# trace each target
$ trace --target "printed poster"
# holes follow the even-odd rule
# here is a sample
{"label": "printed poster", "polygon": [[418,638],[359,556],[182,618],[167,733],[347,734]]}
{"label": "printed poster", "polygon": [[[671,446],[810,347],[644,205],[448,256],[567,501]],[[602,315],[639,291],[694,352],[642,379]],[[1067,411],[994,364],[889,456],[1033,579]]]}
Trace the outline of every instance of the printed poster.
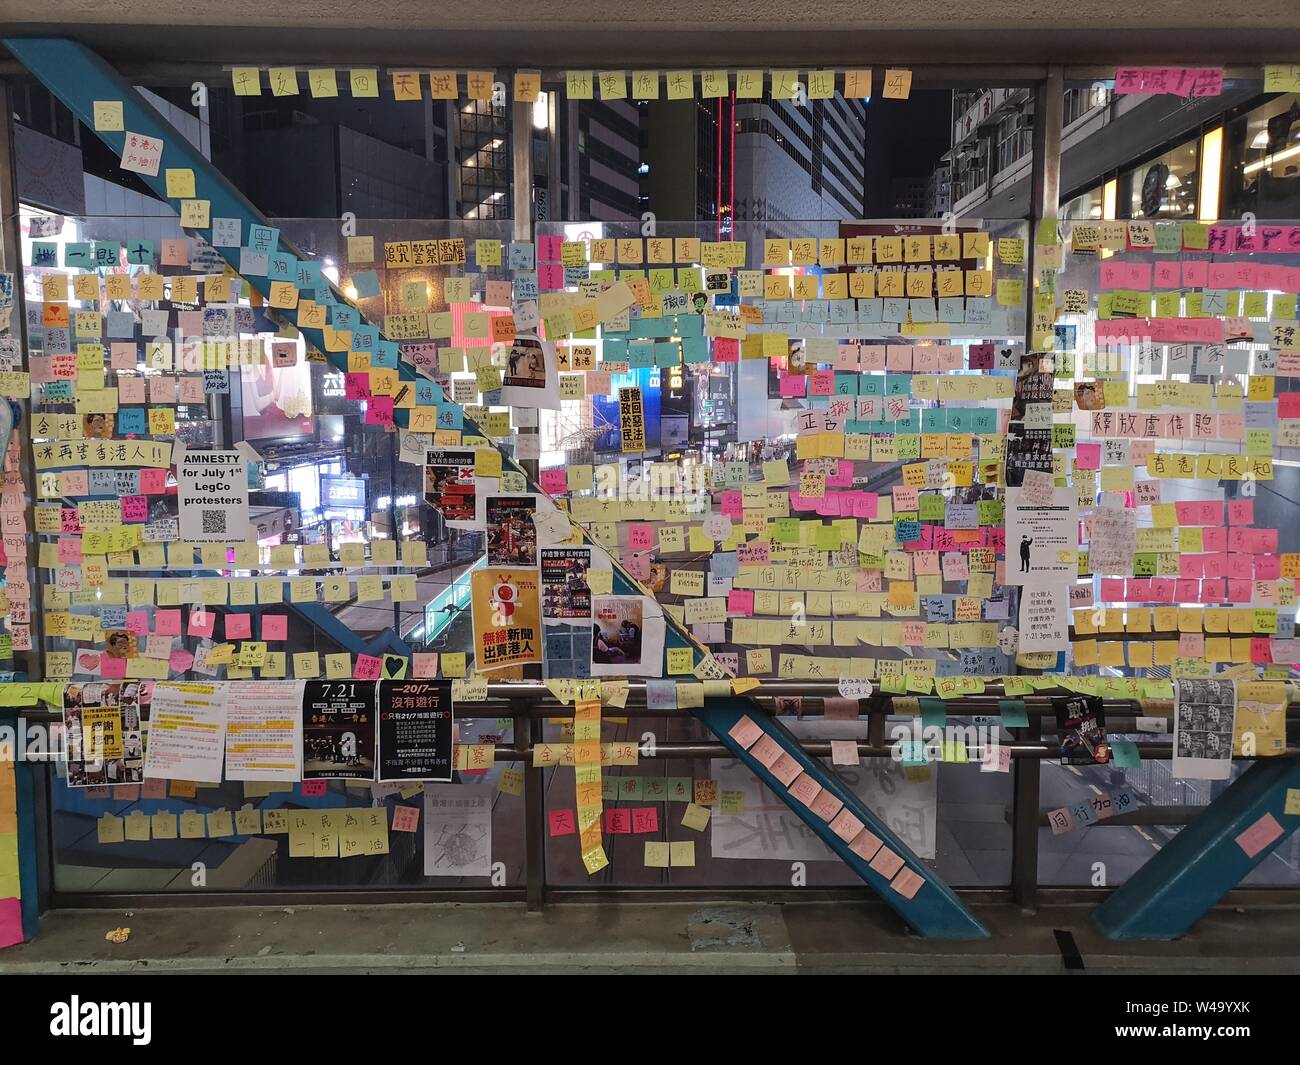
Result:
{"label": "printed poster", "polygon": [[619,412],[621,436],[621,450],[625,453],[644,452],[646,447],[646,436],[642,390],[638,387],[625,387],[619,389]]}
{"label": "printed poster", "polygon": [[1051,504],[1032,503],[1020,488],[1007,488],[1005,502],[1006,551],[1006,584],[1017,586],[1052,583],[1073,584],[1077,576],[1078,527],[1077,522],[1077,491],[1072,488],[1055,488]]}
{"label": "printed poster", "polygon": [[152,690],[149,736],[144,771],[145,778],[180,780],[219,784],[222,780],[227,714],[226,687],[210,684],[187,684],[157,683]]}
{"label": "printed poster", "polygon": [[593,597],[592,604],[593,627],[592,634],[592,676],[661,676],[663,671],[663,652],[665,625],[660,608],[644,596],[602,595]]}
{"label": "printed poster", "polygon": [[303,697],[305,681],[258,681],[248,680],[227,686],[227,709],[225,773],[227,780],[291,783],[301,779]]}
{"label": "printed poster", "polygon": [[474,474],[475,460],[473,450],[428,449],[425,454],[425,501],[439,512],[450,527],[468,529],[476,527],[476,490]]}
{"label": "printed poster", "polygon": [[1059,745],[1059,760],[1062,765],[1082,765],[1105,764],[1111,762],[1111,748],[1106,738],[1103,699],[1093,696],[1075,695],[1070,697],[1054,699]]}
{"label": "printed poster", "polygon": [[65,685],[63,715],[67,761],[67,786],[78,787],[138,783],[143,779],[144,751],[141,717],[141,687],[138,682],[70,684]]}
{"label": "printed poster", "polygon": [[520,335],[510,346],[506,367],[502,377],[501,404],[506,406],[560,410],[558,361],[554,344],[531,335]]}
{"label": "printed poster", "polygon": [[411,680],[407,681],[384,681],[379,684],[378,706],[379,780],[383,782],[416,780],[451,781],[453,765],[453,713],[450,681]]}
{"label": "printed poster", "polygon": [[471,594],[474,637],[475,667],[481,672],[508,666],[542,662],[542,645],[539,573],[537,569],[487,568],[471,573]]}
{"label": "printed poster", "polygon": [[537,502],[532,495],[516,496],[488,496],[485,500],[487,535],[486,555],[488,566],[534,567],[538,565],[538,540],[534,517]]}
{"label": "printed poster", "polygon": [[491,876],[492,831],[491,806],[493,790],[490,786],[474,787],[463,785],[434,784],[425,786],[423,818],[424,876]]}
{"label": "printed poster", "polygon": [[195,451],[185,450],[177,465],[177,493],[181,539],[187,542],[208,543],[244,542],[250,540],[248,471],[246,457],[241,451]]}
{"label": "printed poster", "polygon": [[1175,678],[1175,718],[1172,775],[1177,778],[1212,780],[1227,780],[1230,775],[1237,695],[1235,683],[1230,680]]}
{"label": "printed poster", "polygon": [[302,779],[374,779],[376,684],[372,682],[340,681],[305,681],[302,708]]}
{"label": "printed poster", "polygon": [[587,575],[591,568],[592,554],[590,547],[552,547],[541,549],[542,614],[544,621],[582,619],[590,619],[592,615],[591,593]]}

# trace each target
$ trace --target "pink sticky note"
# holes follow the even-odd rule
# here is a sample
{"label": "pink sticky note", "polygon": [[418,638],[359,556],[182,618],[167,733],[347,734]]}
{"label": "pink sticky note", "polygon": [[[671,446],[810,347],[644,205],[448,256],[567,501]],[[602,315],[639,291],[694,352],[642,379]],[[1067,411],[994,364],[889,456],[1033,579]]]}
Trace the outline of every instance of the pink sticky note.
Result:
{"label": "pink sticky note", "polygon": [[633,551],[645,551],[652,550],[655,545],[655,535],[653,526],[647,523],[635,523],[628,526],[628,548]]}
{"label": "pink sticky note", "polygon": [[394,415],[394,402],[392,396],[374,396],[366,401],[365,424],[389,425],[393,423]]}
{"label": "pink sticky note", "polygon": [[415,832],[418,828],[420,817],[420,807],[399,805],[394,808],[393,812],[392,827],[393,831],[404,832]]}
{"label": "pink sticky note", "polygon": [[325,795],[326,791],[326,780],[309,780],[304,781],[300,784],[301,794],[305,797],[319,797]]}
{"label": "pink sticky note", "polygon": [[632,808],[632,832],[636,834],[654,833],[658,831],[658,811],[656,807],[651,807]]}
{"label": "pink sticky note", "polygon": [[567,809],[560,809],[548,811],[549,833],[552,837],[569,835],[576,833],[576,818],[573,810]]}
{"label": "pink sticky note", "polygon": [[101,676],[114,679],[125,678],[127,661],[125,658],[117,658],[103,655],[100,660]]}
{"label": "pink sticky note", "polygon": [[1281,826],[1271,813],[1266,813],[1246,830],[1236,837],[1236,842],[1249,858],[1254,858],[1284,834]]}
{"label": "pink sticky note", "polygon": [[755,744],[764,734],[761,727],[746,715],[741,717],[729,731],[729,736],[747,750]]}
{"label": "pink sticky note", "polygon": [[181,611],[177,609],[158,609],[155,615],[155,632],[160,635],[168,635],[177,636],[181,635]]}
{"label": "pink sticky note", "polygon": [[543,491],[552,496],[563,494],[567,491],[567,469],[561,468],[540,471],[540,484]]}
{"label": "pink sticky note", "polygon": [[189,614],[188,635],[211,638],[214,633],[216,616],[214,612],[196,606]]}
{"label": "pink sticky note", "polygon": [[381,672],[381,659],[377,656],[358,654],[354,670],[355,679],[370,680],[379,679]]}
{"label": "pink sticky note", "polygon": [[288,638],[288,620],[287,615],[272,614],[262,616],[261,635],[263,641],[282,641]]}
{"label": "pink sticky note", "polygon": [[436,678],[438,666],[438,653],[422,653],[416,652],[412,657],[412,676],[419,678]]}
{"label": "pink sticky note", "polygon": [[24,941],[22,926],[21,904],[19,898],[0,899],[0,948],[16,945]]}
{"label": "pink sticky note", "polygon": [[169,666],[172,671],[182,673],[186,671],[192,666],[194,659],[194,655],[183,649],[174,649],[169,656]]}
{"label": "pink sticky note", "polygon": [[728,592],[727,610],[729,615],[736,615],[748,617],[753,615],[754,605],[754,594],[753,590],[733,589]]}
{"label": "pink sticky note", "polygon": [[251,615],[244,613],[232,613],[225,616],[224,635],[227,640],[234,640],[251,638],[252,628],[252,620]]}
{"label": "pink sticky note", "polygon": [[144,799],[167,799],[167,780],[160,778],[147,778],[142,781],[140,792],[140,797]]}
{"label": "pink sticky note", "polygon": [[1087,469],[1094,470],[1100,468],[1101,450],[1101,445],[1097,443],[1077,443],[1076,448],[1076,463],[1079,469]]}

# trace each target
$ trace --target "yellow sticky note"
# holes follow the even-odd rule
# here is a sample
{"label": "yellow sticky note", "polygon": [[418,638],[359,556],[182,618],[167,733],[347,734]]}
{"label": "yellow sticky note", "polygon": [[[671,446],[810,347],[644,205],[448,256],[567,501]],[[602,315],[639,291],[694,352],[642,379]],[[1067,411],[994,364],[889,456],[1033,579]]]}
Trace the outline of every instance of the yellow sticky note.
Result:
{"label": "yellow sticky note", "polygon": [[338,97],[338,91],[336,71],[332,69],[313,69],[308,71],[308,78],[311,97],[316,98]]}
{"label": "yellow sticky note", "polygon": [[299,94],[299,89],[296,69],[292,67],[273,67],[268,70],[268,78],[273,96],[295,96]]}
{"label": "yellow sticky note", "polygon": [[166,195],[171,198],[182,200],[192,198],[196,195],[194,170],[186,168],[166,168],[165,173]]}
{"label": "yellow sticky note", "polygon": [[237,96],[256,96],[261,94],[260,70],[255,67],[234,67],[231,71],[232,87]]}
{"label": "yellow sticky note", "polygon": [[882,94],[884,98],[895,99],[909,99],[912,81],[912,74],[911,70],[893,69],[886,69],[884,76],[884,85]]}
{"label": "yellow sticky note", "polygon": [[357,97],[367,97],[371,98],[378,97],[378,71],[374,68],[351,69],[349,73],[352,96]]}
{"label": "yellow sticky note", "polygon": [[98,131],[124,131],[123,102],[116,100],[95,100],[93,104],[93,119],[94,129]]}
{"label": "yellow sticky note", "polygon": [[493,449],[481,448],[475,450],[475,477],[500,477],[502,472],[501,453]]}
{"label": "yellow sticky note", "polygon": [[1300,816],[1300,789],[1294,788],[1288,788],[1286,794],[1286,799],[1284,813],[1290,816]]}

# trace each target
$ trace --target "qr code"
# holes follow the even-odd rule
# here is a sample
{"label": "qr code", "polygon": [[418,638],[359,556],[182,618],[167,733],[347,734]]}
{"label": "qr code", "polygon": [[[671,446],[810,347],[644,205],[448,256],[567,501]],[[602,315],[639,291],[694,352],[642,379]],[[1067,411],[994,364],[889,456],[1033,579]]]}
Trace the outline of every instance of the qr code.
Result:
{"label": "qr code", "polygon": [[204,509],[201,514],[202,532],[206,534],[225,534],[227,530],[227,516],[225,511]]}

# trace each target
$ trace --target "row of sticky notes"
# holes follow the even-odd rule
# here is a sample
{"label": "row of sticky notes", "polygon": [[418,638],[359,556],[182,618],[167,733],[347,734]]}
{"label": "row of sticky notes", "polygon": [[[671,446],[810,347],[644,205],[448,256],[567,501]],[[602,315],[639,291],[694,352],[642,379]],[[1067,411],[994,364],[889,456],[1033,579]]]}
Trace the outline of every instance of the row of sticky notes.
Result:
{"label": "row of sticky notes", "polygon": [[[768,86],[771,99],[799,101],[834,97],[837,87],[836,70],[809,70],[803,80],[800,70],[739,70],[733,75],[726,70],[699,71],[699,95],[704,98],[723,97],[734,89],[737,99],[760,99]],[[598,88],[601,99],[659,99],[662,92],[668,100],[694,98],[696,71],[631,71],[610,71],[567,71],[564,85],[569,99],[594,99]],[[461,99],[460,76],[456,71],[390,70],[391,91],[396,100],[417,101],[424,99],[426,79],[429,99]],[[471,100],[504,102],[504,83],[498,83],[494,71],[473,71],[464,73],[464,95]],[[377,68],[350,68],[346,73],[347,84],[354,97],[377,98],[383,81]],[[265,73],[269,94],[279,97],[300,95],[297,67],[271,67]],[[540,71],[520,70],[512,74],[513,101],[533,104],[541,98],[542,86]],[[231,87],[238,96],[263,95],[263,71],[255,66],[231,68]],[[309,93],[314,97],[335,97],[340,93],[336,69],[306,69]],[[872,93],[871,69],[843,71],[842,96],[852,99],[869,99]],[[912,71],[892,68],[884,71],[882,95],[890,99],[907,99],[911,93]],[[99,124],[100,107],[116,101],[96,101],[96,129],[122,128]],[[104,122],[113,121],[105,106]]]}

